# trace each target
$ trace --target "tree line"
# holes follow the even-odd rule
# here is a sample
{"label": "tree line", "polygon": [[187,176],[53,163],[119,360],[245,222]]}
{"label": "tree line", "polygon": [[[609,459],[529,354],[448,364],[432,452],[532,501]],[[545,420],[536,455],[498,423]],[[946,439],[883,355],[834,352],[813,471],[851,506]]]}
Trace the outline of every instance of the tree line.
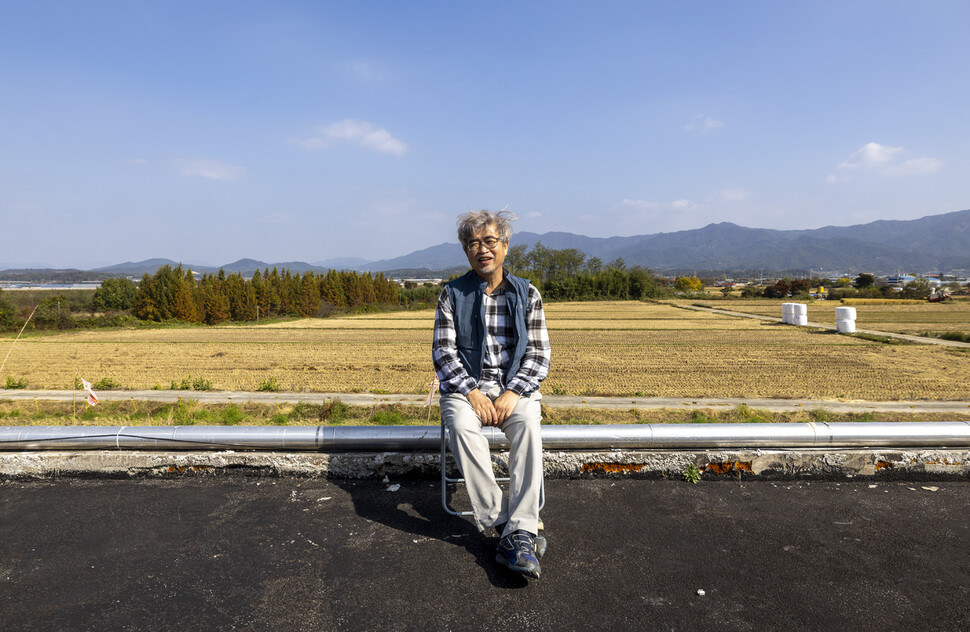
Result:
{"label": "tree line", "polygon": [[18,330],[27,323],[29,329],[66,329],[120,326],[133,317],[145,321],[177,320],[185,322],[213,324],[229,321],[252,321],[261,318],[286,316],[301,317],[324,316],[336,310],[399,305],[398,285],[383,275],[332,270],[324,274],[295,274],[286,269],[256,270],[251,278],[246,279],[239,273],[226,274],[222,269],[216,274],[207,273],[198,278],[191,270],[164,265],[153,274],[146,273],[138,284],[126,278],[106,278],[96,290],[65,290],[55,294],[44,290],[29,290],[0,294],[0,331]]}
{"label": "tree line", "polygon": [[505,261],[505,267],[511,273],[530,280],[542,293],[544,300],[636,300],[659,297],[665,294],[664,282],[647,269],[636,266],[627,266],[621,257],[605,264],[598,257],[588,256],[577,248],[557,249],[548,248],[538,241],[530,251],[525,245],[510,246]]}
{"label": "tree line", "polygon": [[331,271],[319,275],[310,270],[302,275],[285,269],[281,272],[276,268],[262,272],[256,270],[251,278],[246,279],[239,273],[226,274],[222,269],[216,274],[205,273],[198,281],[191,270],[164,265],[152,275],[145,273],[131,299],[130,312],[139,319],[157,321],[173,319],[182,321],[215,324],[227,321],[251,321],[260,318],[280,316],[308,317],[322,315],[341,308],[352,308],[368,305],[398,305],[397,285],[382,274],[359,273],[355,271]]}

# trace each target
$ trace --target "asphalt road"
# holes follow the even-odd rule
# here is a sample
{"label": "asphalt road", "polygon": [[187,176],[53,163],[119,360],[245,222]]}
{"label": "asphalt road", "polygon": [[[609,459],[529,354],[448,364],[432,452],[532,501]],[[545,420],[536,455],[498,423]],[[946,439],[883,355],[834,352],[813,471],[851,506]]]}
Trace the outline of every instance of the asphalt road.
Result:
{"label": "asphalt road", "polygon": [[492,559],[496,538],[482,538],[466,521],[443,514],[434,481],[404,479],[396,492],[380,482],[224,476],[168,479],[0,481],[0,630],[657,630],[804,630],[970,629],[970,482],[701,482],[611,479],[548,481],[544,517],[549,544],[540,581],[528,581],[496,567]]}

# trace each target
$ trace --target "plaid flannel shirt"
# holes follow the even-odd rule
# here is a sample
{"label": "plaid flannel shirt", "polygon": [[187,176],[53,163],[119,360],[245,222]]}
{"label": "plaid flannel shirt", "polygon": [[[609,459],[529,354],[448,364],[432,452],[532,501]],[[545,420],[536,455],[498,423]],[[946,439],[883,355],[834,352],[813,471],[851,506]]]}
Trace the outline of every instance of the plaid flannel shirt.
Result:
{"label": "plaid flannel shirt", "polygon": [[[460,393],[466,396],[469,391],[492,383],[502,385],[515,348],[514,329],[503,286],[490,294],[482,294],[485,313],[486,336],[483,368],[479,381],[471,377],[462,364],[457,351],[457,340],[453,309],[446,289],[440,294],[436,311],[432,353],[435,370],[440,382],[440,393]],[[549,372],[551,351],[540,294],[530,283],[526,313],[527,347],[518,372],[507,381],[506,389],[522,396],[537,390]]]}

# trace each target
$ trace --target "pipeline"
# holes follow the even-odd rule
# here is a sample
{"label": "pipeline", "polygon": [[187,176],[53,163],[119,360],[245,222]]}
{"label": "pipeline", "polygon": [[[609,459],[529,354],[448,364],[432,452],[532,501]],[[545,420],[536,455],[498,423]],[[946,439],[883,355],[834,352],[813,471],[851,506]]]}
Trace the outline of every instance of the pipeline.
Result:
{"label": "pipeline", "polygon": [[[677,449],[723,449],[764,448],[768,449],[875,448],[970,448],[970,421],[885,423],[877,422],[718,424],[544,425],[541,432],[544,450]],[[271,451],[369,451],[430,450],[440,446],[441,426],[234,427],[208,426],[74,427],[70,426],[22,427],[0,427],[0,451],[91,450],[236,450]],[[509,447],[504,434],[498,428],[487,427],[482,430],[492,449],[503,449]]]}

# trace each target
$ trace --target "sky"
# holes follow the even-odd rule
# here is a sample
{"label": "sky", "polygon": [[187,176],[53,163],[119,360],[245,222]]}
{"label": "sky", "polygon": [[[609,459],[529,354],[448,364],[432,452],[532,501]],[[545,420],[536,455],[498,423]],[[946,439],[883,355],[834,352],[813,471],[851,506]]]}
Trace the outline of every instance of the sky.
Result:
{"label": "sky", "polygon": [[249,257],[267,262],[318,261],[344,256],[380,261],[455,239],[456,215],[479,208],[515,212],[517,231],[563,231],[598,237],[680,231],[725,221],[756,228],[797,229],[916,218],[970,208],[968,104],[970,100],[970,2],[956,1],[729,1],[494,2],[148,1],[6,0],[0,4],[0,268],[29,266],[89,268],[158,257],[194,264],[219,265]]}

